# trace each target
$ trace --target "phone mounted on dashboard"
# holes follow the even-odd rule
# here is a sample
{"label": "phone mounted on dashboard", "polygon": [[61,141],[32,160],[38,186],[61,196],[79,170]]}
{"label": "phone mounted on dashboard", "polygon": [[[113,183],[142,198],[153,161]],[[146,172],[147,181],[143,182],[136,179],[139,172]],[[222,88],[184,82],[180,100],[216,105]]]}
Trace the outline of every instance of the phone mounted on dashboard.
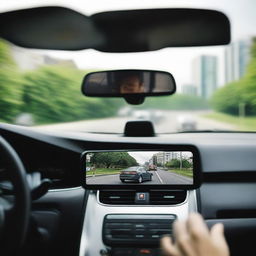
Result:
{"label": "phone mounted on dashboard", "polygon": [[187,190],[199,188],[201,182],[201,163],[199,150],[193,145],[152,145],[144,144],[132,149],[130,144],[128,148],[119,148],[108,150],[96,150],[92,149],[82,153],[81,161],[82,177],[82,184],[84,188],[93,190],[110,189],[126,190],[129,189],[137,189],[141,191],[145,191],[151,189],[183,189]]}

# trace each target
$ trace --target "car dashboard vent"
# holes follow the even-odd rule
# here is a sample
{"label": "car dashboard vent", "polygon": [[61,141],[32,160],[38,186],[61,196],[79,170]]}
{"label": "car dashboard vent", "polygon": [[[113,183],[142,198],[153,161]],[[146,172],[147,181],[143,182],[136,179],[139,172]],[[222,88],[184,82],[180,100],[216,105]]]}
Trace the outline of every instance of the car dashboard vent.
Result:
{"label": "car dashboard vent", "polygon": [[186,200],[187,192],[183,190],[151,190],[150,193],[150,204],[155,205],[170,205],[179,204],[185,201]]}
{"label": "car dashboard vent", "polygon": [[[185,201],[186,200],[187,192],[184,190],[151,190],[142,193],[148,193],[149,198],[148,205],[174,205],[179,204]],[[139,192],[135,190],[102,190],[100,191],[99,192],[99,199],[100,203],[114,205],[131,205],[140,204],[134,199],[136,198],[136,194],[141,192]]]}
{"label": "car dashboard vent", "polygon": [[104,190],[99,192],[99,200],[101,203],[108,204],[120,205],[135,204],[135,197],[136,191],[134,190],[125,190],[121,191],[117,190]]}

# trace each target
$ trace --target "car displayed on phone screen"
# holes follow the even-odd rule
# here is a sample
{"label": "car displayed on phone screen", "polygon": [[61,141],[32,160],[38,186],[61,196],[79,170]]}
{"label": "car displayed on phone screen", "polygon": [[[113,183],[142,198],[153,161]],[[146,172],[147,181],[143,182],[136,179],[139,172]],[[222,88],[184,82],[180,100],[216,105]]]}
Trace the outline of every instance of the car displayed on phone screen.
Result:
{"label": "car displayed on phone screen", "polygon": [[127,181],[131,181],[141,183],[145,181],[150,181],[152,180],[152,176],[153,174],[148,171],[143,167],[137,166],[138,167],[134,166],[136,167],[129,167],[129,168],[122,171],[121,170],[120,176],[120,180],[123,182]]}

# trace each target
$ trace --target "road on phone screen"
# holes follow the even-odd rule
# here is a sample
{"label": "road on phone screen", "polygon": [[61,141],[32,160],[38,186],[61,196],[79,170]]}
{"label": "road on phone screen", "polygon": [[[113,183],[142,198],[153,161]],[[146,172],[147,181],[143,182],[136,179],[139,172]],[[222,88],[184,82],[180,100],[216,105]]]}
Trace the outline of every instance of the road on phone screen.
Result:
{"label": "road on phone screen", "polygon": [[[142,185],[153,185],[157,184],[158,185],[162,184],[169,185],[179,185],[183,184],[185,185],[189,184],[193,184],[193,179],[182,175],[180,175],[170,171],[165,171],[160,168],[157,168],[157,171],[151,171],[152,174],[153,172],[152,181],[145,181],[139,184]],[[119,178],[119,174],[117,174],[111,175],[103,175],[92,177],[87,177],[86,183],[89,185],[90,184],[97,184],[104,185],[102,184],[109,185],[136,185],[140,183],[128,181],[122,183]]]}

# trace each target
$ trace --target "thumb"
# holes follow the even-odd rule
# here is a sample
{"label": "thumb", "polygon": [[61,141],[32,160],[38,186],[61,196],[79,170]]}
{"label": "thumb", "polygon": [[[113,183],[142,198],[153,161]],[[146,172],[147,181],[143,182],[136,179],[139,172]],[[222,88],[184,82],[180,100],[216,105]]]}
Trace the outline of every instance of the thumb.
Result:
{"label": "thumb", "polygon": [[215,245],[219,245],[217,246],[225,250],[228,249],[227,243],[224,234],[224,227],[222,223],[216,223],[211,229],[210,233],[213,241]]}
{"label": "thumb", "polygon": [[179,253],[176,247],[173,243],[172,238],[168,236],[164,236],[161,240],[160,242],[161,244],[161,248],[164,254],[164,255],[169,256],[178,256],[179,254]]}
{"label": "thumb", "polygon": [[222,223],[218,223],[214,225],[213,225],[210,231],[210,233],[212,237],[212,238],[216,239],[220,239],[220,238],[224,237],[224,227]]}

